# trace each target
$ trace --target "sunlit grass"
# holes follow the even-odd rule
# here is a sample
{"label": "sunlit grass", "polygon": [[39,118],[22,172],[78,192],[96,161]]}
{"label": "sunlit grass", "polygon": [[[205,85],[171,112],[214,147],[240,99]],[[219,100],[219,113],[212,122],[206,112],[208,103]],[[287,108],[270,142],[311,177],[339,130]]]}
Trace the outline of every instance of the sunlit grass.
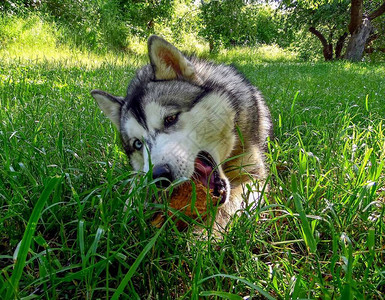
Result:
{"label": "sunlit grass", "polygon": [[238,47],[231,49],[227,50],[225,49],[221,50],[218,56],[219,60],[228,63],[232,63],[236,60],[238,65],[247,65],[251,63],[272,62],[288,62],[297,61],[297,57],[296,53],[283,49],[276,45],[261,45],[255,48],[249,47]]}
{"label": "sunlit grass", "polygon": [[130,37],[130,49],[127,49],[130,54],[120,52],[98,54],[84,49],[80,50],[69,43],[62,43],[61,33],[54,23],[50,23],[42,19],[37,15],[32,15],[24,18],[15,16],[4,17],[0,18],[0,49],[0,61],[3,63],[11,63],[15,61],[40,64],[41,63],[62,63],[66,66],[79,66],[92,68],[96,68],[104,64],[108,63],[116,65],[129,65],[138,66],[143,64],[145,56],[146,43],[134,37]]}
{"label": "sunlit grass", "polygon": [[27,48],[23,45],[16,44],[10,46],[6,49],[0,51],[0,61],[4,63],[11,63],[15,61],[34,63],[51,63],[56,64],[60,62],[65,66],[69,67],[74,66],[82,66],[86,68],[97,68],[107,63],[122,66],[129,64],[138,67],[144,63],[145,59],[144,52],[131,55],[127,55],[126,53],[121,53],[99,54],[91,52],[79,50],[75,48],[70,48],[66,46],[51,47],[51,46],[46,47],[42,46],[28,47]]}

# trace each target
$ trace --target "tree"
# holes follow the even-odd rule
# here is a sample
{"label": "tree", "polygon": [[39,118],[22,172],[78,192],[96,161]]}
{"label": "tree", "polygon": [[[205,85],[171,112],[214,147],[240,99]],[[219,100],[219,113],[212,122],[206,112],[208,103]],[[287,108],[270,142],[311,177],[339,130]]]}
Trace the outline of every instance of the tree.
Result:
{"label": "tree", "polygon": [[171,18],[174,12],[174,5],[173,0],[117,0],[120,4],[121,9],[124,15],[124,19],[128,21],[132,27],[133,33],[140,36],[147,37],[149,33],[154,33],[154,27],[156,22],[160,23]]}
{"label": "tree", "polygon": [[363,14],[363,0],[351,0],[350,21],[348,28],[351,35],[349,41],[345,55],[345,59],[355,61],[360,61],[363,55],[365,47],[369,40],[373,40],[376,36],[374,32],[374,28],[372,24],[372,21],[385,13],[385,1],[375,10],[368,14]]}
{"label": "tree", "polygon": [[[307,26],[309,31],[318,38],[322,45],[324,59],[327,60],[339,59],[343,58],[349,60],[356,61],[361,60],[366,46],[379,36],[376,31],[372,21],[385,13],[385,0],[368,0],[364,2],[363,0],[315,0],[291,1],[285,0],[281,2],[281,7],[288,15],[288,21],[298,26]],[[342,56],[342,51],[345,45],[345,40],[349,36],[345,54]]]}
{"label": "tree", "polygon": [[254,0],[201,0],[199,17],[202,21],[202,27],[199,34],[209,42],[210,47],[210,51],[217,50],[221,44],[227,48],[238,45],[254,45],[257,43],[264,43],[268,44],[273,42],[277,35],[278,30],[278,26],[276,21],[279,17],[271,7],[264,5]]}

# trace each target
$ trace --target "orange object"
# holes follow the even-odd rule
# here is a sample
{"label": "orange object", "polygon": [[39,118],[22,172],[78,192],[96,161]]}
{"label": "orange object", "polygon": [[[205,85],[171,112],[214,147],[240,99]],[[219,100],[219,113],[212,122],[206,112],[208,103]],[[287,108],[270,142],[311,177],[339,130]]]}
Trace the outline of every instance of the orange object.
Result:
{"label": "orange object", "polygon": [[[193,209],[191,204],[192,198],[192,186],[191,182],[184,183],[175,190],[172,193],[170,201],[168,205],[169,207],[182,212],[193,219],[198,219],[200,215],[201,219],[206,219],[208,210],[208,204],[210,205],[216,206],[222,197],[213,196],[212,194],[213,190],[210,190],[210,196],[207,195],[208,189],[201,182],[197,180],[193,180],[195,184],[196,188],[196,200]],[[160,212],[156,213],[151,223],[154,227],[160,228],[163,224],[165,220],[165,212]],[[179,230],[185,229],[188,225],[185,221],[179,219],[176,221],[176,225]],[[172,216],[173,212],[169,210],[167,215]]]}

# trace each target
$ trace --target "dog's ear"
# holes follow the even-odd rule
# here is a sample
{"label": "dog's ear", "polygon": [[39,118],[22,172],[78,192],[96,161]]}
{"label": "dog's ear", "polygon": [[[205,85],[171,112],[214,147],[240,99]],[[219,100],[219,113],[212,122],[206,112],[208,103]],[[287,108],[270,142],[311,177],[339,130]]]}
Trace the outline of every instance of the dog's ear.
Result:
{"label": "dog's ear", "polygon": [[177,48],[162,38],[155,35],[151,35],[148,40],[148,51],[151,64],[153,68],[156,80],[170,80],[174,79],[181,78],[192,81],[197,79],[194,66],[191,63]]}
{"label": "dog's ear", "polygon": [[123,104],[123,98],[117,97],[100,90],[93,90],[92,89],[91,94],[98,104],[101,109],[117,128],[119,131],[120,129],[120,122],[121,108]]}

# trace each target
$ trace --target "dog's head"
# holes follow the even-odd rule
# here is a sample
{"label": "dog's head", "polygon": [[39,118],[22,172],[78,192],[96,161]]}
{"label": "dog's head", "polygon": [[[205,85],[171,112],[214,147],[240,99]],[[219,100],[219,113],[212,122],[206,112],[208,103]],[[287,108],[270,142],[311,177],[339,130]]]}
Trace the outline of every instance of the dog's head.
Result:
{"label": "dog's head", "polygon": [[229,155],[234,145],[234,119],[235,113],[226,94],[218,88],[214,88],[212,82],[208,83],[207,76],[211,71],[212,65],[200,61],[194,58],[189,59],[176,48],[163,39],[157,36],[151,36],[148,41],[148,50],[151,64],[140,69],[129,85],[126,98],[120,98],[99,90],[94,90],[90,93],[96,100],[99,106],[120,131],[122,144],[131,164],[135,170],[142,170],[146,172],[152,169],[154,178],[163,177],[168,181],[172,181],[182,178],[196,177],[208,187],[214,190],[214,195],[223,194],[223,201],[227,200],[230,194],[229,183],[223,171],[221,164]]}

